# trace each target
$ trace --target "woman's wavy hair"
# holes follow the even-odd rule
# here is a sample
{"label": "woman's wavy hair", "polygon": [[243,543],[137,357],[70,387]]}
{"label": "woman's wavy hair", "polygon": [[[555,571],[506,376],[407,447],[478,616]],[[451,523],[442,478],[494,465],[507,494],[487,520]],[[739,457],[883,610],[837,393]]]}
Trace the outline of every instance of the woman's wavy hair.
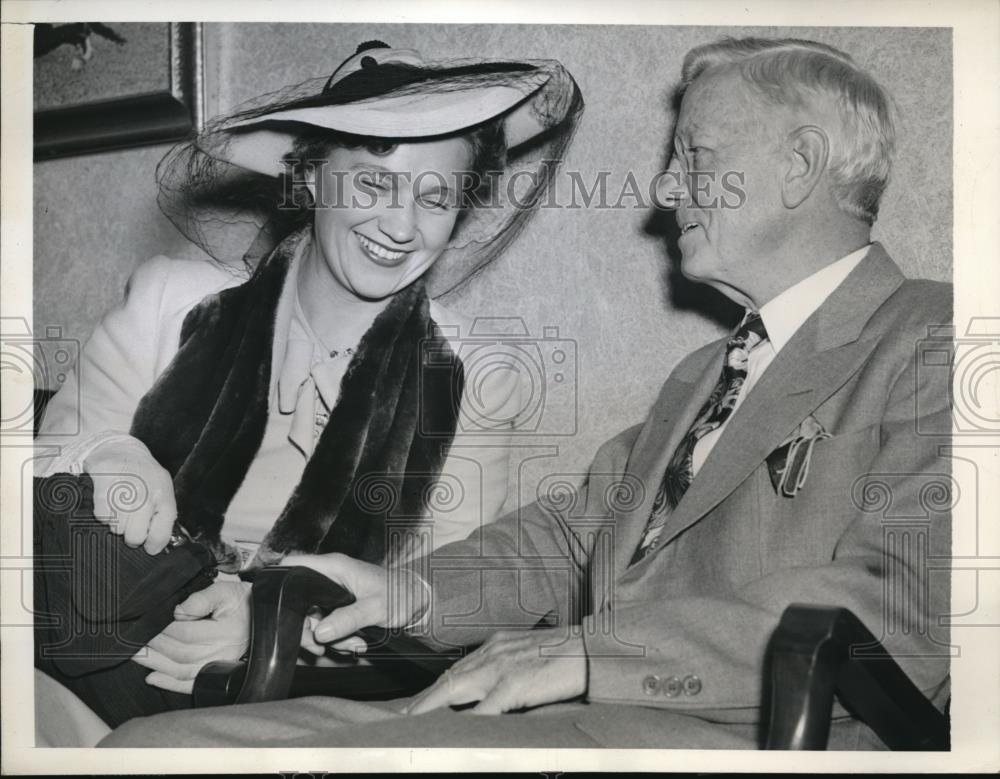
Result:
{"label": "woman's wavy hair", "polygon": [[871,75],[859,67],[849,55],[831,46],[801,39],[766,39],[750,37],[741,39],[727,38],[691,49],[683,61],[681,95],[703,72],[721,66],[734,65],[756,94],[771,105],[800,106],[821,100],[834,108],[841,122],[836,137],[831,138],[829,170],[837,203],[843,211],[870,224],[876,220],[881,197],[888,183],[895,144],[894,111],[890,97]]}

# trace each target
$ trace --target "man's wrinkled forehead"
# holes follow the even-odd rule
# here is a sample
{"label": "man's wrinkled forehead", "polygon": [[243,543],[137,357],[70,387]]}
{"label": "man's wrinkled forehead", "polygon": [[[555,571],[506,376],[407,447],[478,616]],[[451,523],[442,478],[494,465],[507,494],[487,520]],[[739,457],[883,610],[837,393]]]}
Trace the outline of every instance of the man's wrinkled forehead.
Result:
{"label": "man's wrinkled forehead", "polygon": [[675,130],[675,138],[685,142],[698,136],[720,140],[741,137],[756,137],[763,133],[769,134],[789,121],[790,115],[798,112],[793,107],[774,105],[767,101],[751,83],[747,81],[736,64],[715,66],[699,75],[688,87],[683,97]]}
{"label": "man's wrinkled forehead", "polygon": [[752,93],[752,89],[734,66],[720,66],[707,71],[692,82],[687,89],[681,103],[677,132],[705,132],[715,130],[734,130],[745,126],[750,113],[755,114],[760,110],[759,99]]}

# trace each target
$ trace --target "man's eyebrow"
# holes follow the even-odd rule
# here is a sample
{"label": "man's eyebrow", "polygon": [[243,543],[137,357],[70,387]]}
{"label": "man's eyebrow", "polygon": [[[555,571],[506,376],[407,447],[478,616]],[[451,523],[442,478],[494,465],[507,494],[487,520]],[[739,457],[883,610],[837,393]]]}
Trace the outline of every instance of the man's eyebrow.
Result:
{"label": "man's eyebrow", "polygon": [[[682,133],[678,132],[673,136],[673,145],[675,154],[683,154],[688,150],[688,146],[681,137]],[[687,134],[689,138],[691,136]]]}
{"label": "man's eyebrow", "polygon": [[675,128],[673,137],[676,143],[681,143],[683,138],[690,138],[698,133],[698,127],[690,123],[675,126]]}

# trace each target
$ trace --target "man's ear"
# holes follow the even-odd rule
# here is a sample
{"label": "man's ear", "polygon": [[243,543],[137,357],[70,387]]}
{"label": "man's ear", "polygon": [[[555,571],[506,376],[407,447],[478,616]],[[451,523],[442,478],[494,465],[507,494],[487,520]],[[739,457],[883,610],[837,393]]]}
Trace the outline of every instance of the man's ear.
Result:
{"label": "man's ear", "polygon": [[821,128],[814,125],[803,125],[794,130],[789,137],[788,149],[792,156],[792,162],[784,178],[782,190],[783,205],[787,208],[796,208],[806,200],[815,188],[826,169],[829,158],[830,144],[828,134]]}

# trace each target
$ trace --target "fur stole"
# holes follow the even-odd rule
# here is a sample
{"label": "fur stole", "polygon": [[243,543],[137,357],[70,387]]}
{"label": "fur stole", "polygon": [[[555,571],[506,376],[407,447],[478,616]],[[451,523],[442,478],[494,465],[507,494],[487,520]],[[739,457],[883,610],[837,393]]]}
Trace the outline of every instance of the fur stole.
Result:
{"label": "fur stole", "polygon": [[[342,379],[340,397],[294,491],[263,542],[251,567],[276,564],[289,552],[337,552],[378,564],[401,547],[391,539],[418,527],[455,432],[464,383],[463,366],[429,315],[429,302],[421,279],[396,295],[364,335]],[[206,298],[185,316],[177,355],[137,406],[130,433],[144,442],[173,478],[179,522],[189,535],[213,549],[222,571],[239,570],[239,553],[220,537],[226,511],[261,444],[267,422],[275,316],[292,257],[304,235],[297,232],[281,243],[245,283]]]}

